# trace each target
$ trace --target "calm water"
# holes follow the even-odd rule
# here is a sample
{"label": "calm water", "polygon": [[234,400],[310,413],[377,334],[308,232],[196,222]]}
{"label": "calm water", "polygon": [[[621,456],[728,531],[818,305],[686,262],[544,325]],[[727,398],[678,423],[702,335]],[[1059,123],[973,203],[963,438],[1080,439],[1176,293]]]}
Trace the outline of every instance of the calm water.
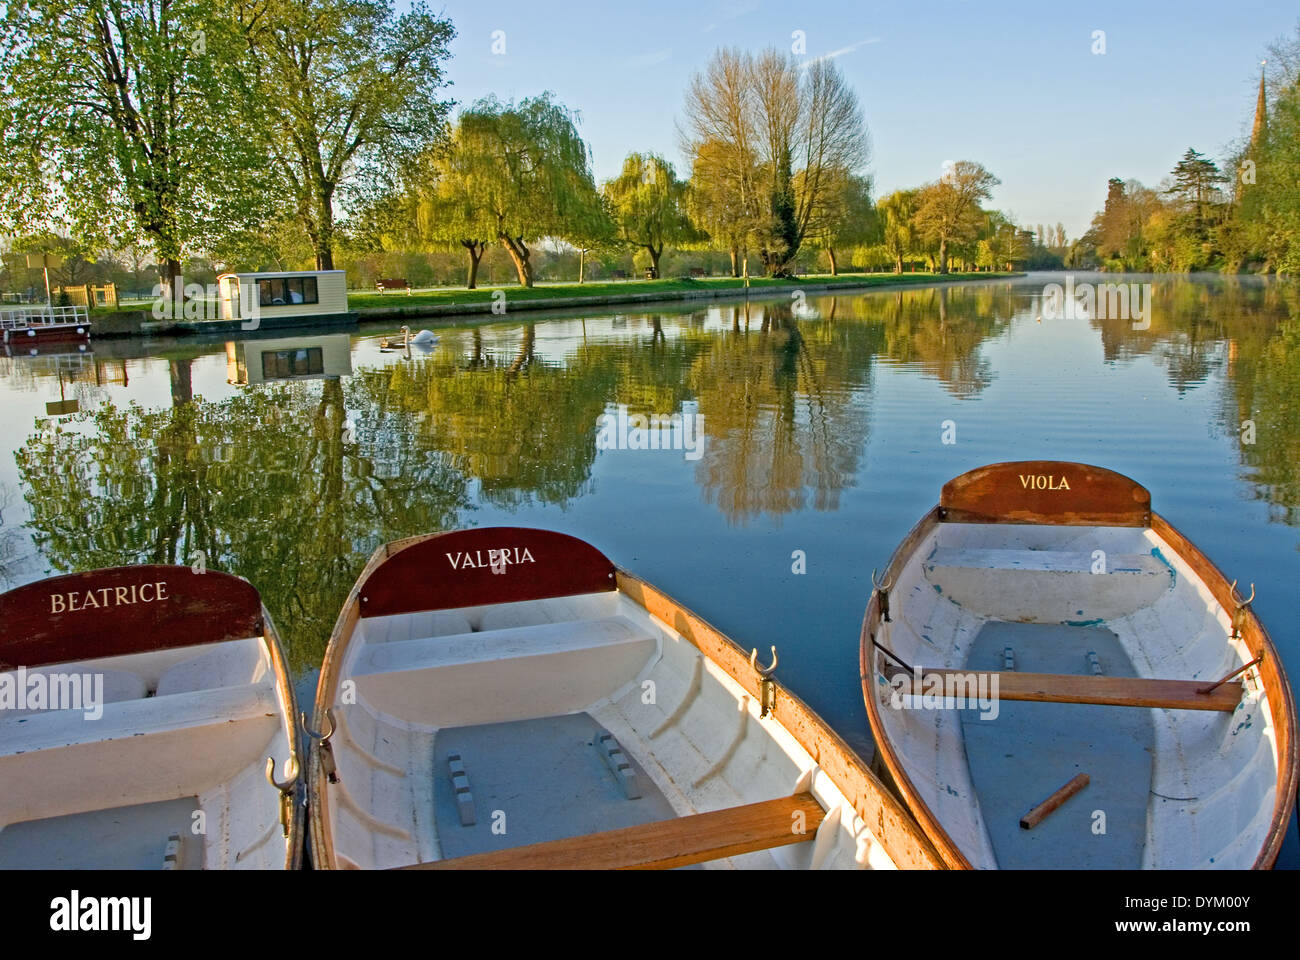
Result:
{"label": "calm water", "polygon": [[[285,638],[302,694],[308,693],[338,609],[372,549],[396,537],[466,525],[546,526],[580,536],[675,596],[746,646],[779,647],[779,680],[801,694],[856,746],[870,743],[856,674],[858,636],[870,579],[948,479],[981,463],[1045,457],[1093,462],[1132,476],[1151,489],[1155,508],[1192,537],[1229,576],[1257,585],[1256,609],[1275,637],[1293,678],[1300,675],[1300,287],[1244,280],[1151,278],[1155,285],[1150,329],[1138,331],[1126,320],[1037,320],[1044,276],[1009,282],[810,298],[801,317],[787,298],[694,309],[517,318],[442,329],[432,351],[380,352],[381,330],[226,343],[96,341],[91,355],[0,358],[0,572],[8,587],[58,572],[138,562],[189,562],[202,549],[210,567],[239,573],[259,587]],[[597,450],[597,418],[617,403],[641,413],[699,412],[706,437],[699,460],[671,450]],[[1294,824],[1281,862],[1300,865]],[[806,574],[791,572],[795,550],[806,556]],[[943,443],[944,421],[953,421],[956,443]],[[50,417],[75,402],[80,413]]]}

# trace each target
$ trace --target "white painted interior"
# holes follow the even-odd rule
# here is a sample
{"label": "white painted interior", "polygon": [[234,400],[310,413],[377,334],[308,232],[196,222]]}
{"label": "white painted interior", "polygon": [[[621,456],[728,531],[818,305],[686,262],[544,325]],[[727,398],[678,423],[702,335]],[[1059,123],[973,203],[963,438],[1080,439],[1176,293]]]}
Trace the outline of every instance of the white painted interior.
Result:
{"label": "white painted interior", "polygon": [[680,635],[623,594],[611,592],[359,621],[342,659],[340,680],[355,680],[356,702],[345,702],[340,682],[333,703],[338,729],[331,740],[341,782],[327,785],[326,811],[339,865],[383,869],[441,858],[433,807],[434,737],[439,728],[587,712],[615,736],[624,750],[641,764],[680,816],[706,812],[811,790],[829,812],[814,841],[712,862],[709,867],[893,867],[891,860],[847,800],[804,749],[771,717],[760,720],[758,706],[732,679]]}
{"label": "white painted interior", "polygon": [[[1141,677],[1217,680],[1253,659],[1244,644],[1231,638],[1231,616],[1174,550],[1149,528],[941,523],[913,552],[890,591],[891,622],[882,624],[876,638],[910,666],[962,668],[974,637],[987,620],[1103,625],[1116,633]],[[1250,868],[1263,845],[1273,813],[1278,767],[1275,731],[1257,667],[1245,674],[1245,696],[1235,712],[1154,709],[1156,750],[1143,866],[1150,868]],[[960,721],[955,711],[891,709],[887,679],[877,672],[874,688],[886,734],[927,806],[974,865],[993,868],[996,863],[968,771]],[[1107,573],[1092,573],[1098,549],[1104,552]],[[1195,800],[1162,803],[1157,795]]]}
{"label": "white painted interior", "polygon": [[[206,821],[202,842],[205,868],[283,868],[287,852],[279,821],[279,793],[263,777],[267,756],[277,759],[277,777],[283,779],[289,754],[290,706],[281,700],[264,639],[255,638],[49,666],[40,672],[105,674],[103,714],[95,720],[76,710],[0,712],[0,831],[14,823],[150,802],[197,796]],[[167,835],[158,837],[158,866],[162,868]],[[85,837],[102,850],[103,838]]]}

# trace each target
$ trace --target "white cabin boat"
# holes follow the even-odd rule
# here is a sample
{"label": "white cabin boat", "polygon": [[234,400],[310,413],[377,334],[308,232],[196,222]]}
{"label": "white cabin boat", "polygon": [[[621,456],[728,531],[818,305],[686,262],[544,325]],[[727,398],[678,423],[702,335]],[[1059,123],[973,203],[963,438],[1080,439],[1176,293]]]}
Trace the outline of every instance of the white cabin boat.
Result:
{"label": "white cabin boat", "polygon": [[615,566],[592,546],[569,536],[538,530],[499,527],[423,536],[381,547],[363,571],[338,620],[319,680],[309,781],[313,860],[319,868],[583,868],[708,866],[813,868],[939,867],[940,860],[897,801],[816,714],[773,681],[734,643],[650,585]]}
{"label": "white cabin boat", "polygon": [[144,565],[57,576],[0,594],[0,814],[0,868],[116,869],[292,869],[300,866],[303,822],[293,693],[278,637],[255,589],[240,578],[213,571],[195,573],[190,567]]}
{"label": "white cabin boat", "polygon": [[243,330],[274,330],[288,327],[319,326],[357,323],[358,313],[349,310],[345,270],[339,270],[228,273],[218,277],[218,294],[222,321],[238,321]]}
{"label": "white cabin boat", "polygon": [[1270,867],[1277,858],[1297,794],[1297,731],[1293,697],[1276,647],[1244,597],[1197,548],[1151,508],[1149,492],[1127,477],[1096,467],[1066,462],[1034,461],[984,466],[946,483],[940,500],[899,545],[868,606],[861,641],[861,673],[865,699],[880,758],[912,813],[948,864],[960,868],[1244,869]]}

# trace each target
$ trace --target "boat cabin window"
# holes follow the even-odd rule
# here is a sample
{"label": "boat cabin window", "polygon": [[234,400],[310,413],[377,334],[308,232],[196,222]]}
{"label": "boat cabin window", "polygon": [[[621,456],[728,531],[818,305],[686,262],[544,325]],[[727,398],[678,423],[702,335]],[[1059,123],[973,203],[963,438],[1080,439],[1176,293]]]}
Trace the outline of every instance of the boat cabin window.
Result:
{"label": "boat cabin window", "polygon": [[266,351],[262,353],[263,378],[268,380],[310,375],[323,373],[323,357],[321,347],[275,351]]}
{"label": "boat cabin window", "polygon": [[266,278],[258,280],[260,305],[267,306],[275,306],[297,304],[313,304],[319,302],[316,277],[301,277]]}

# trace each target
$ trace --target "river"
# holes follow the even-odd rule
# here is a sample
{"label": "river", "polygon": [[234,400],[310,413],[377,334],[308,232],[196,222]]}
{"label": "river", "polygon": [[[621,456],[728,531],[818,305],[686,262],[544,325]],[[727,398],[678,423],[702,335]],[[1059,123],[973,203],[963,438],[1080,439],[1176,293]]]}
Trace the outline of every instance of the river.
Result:
{"label": "river", "polygon": [[[1300,287],[1250,278],[1124,277],[1153,284],[1146,322],[1044,311],[1043,288],[1062,276],[1033,275],[1007,281],[611,312],[518,315],[438,328],[433,347],[384,352],[379,341],[392,327],[234,342],[96,340],[88,352],[0,358],[0,587],[60,572],[138,562],[194,562],[243,575],[259,588],[283,635],[305,699],[339,607],[370,552],[392,538],[467,525],[544,526],[575,534],[670,593],[747,647],[780,650],[779,677],[860,749],[871,743],[858,682],[858,637],[871,576],[950,478],[983,463],[1018,459],[1084,460],[1128,474],[1150,489],[1154,505],[1232,577],[1257,588],[1255,606],[1295,678],[1300,670]],[[699,415],[703,441],[697,449],[598,449],[598,423],[621,406],[634,413]],[[1294,822],[1279,865],[1300,866]]]}

